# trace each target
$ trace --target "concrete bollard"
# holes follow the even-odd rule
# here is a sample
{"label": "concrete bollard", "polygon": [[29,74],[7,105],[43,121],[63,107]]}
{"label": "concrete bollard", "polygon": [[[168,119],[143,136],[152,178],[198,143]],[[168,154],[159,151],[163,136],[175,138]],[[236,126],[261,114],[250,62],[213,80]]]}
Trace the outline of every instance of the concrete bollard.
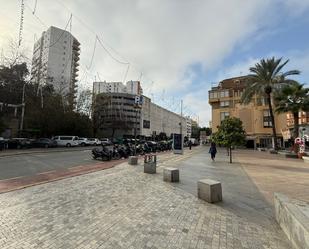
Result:
{"label": "concrete bollard", "polygon": [[145,155],[144,160],[144,173],[153,174],[157,173],[156,172],[156,155]]}
{"label": "concrete bollard", "polygon": [[222,201],[222,190],[221,183],[217,181],[209,179],[203,179],[198,181],[198,198],[202,199],[210,203],[213,203]]}
{"label": "concrete bollard", "polygon": [[178,168],[166,167],[165,169],[164,167],[163,174],[163,180],[169,182],[179,182],[179,170]]}
{"label": "concrete bollard", "polygon": [[138,163],[138,157],[136,156],[130,156],[129,159],[128,163],[131,165],[137,165]]}

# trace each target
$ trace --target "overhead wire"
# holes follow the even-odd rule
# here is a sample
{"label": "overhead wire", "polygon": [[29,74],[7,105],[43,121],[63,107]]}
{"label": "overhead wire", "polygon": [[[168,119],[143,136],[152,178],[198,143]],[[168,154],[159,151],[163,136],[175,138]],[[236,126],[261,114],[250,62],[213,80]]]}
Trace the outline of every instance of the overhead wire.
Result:
{"label": "overhead wire", "polygon": [[89,66],[86,66],[87,70],[91,70],[90,69],[92,66],[95,54],[96,47],[97,41],[97,36],[95,36],[94,46],[90,62]]}
{"label": "overhead wire", "polygon": [[64,34],[66,32],[67,32],[68,25],[69,25],[72,19],[72,14],[70,14],[70,17],[65,27],[65,28],[59,36],[57,40],[53,43],[50,45],[49,44],[49,48],[50,48],[57,44],[60,40]]}

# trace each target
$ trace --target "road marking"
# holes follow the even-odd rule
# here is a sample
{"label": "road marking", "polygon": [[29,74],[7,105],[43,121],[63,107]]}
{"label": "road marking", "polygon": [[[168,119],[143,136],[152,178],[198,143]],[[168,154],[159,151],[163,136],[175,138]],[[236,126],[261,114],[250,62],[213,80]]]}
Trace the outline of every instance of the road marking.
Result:
{"label": "road marking", "polygon": [[20,176],[16,177],[5,179],[0,180],[1,183],[3,181],[14,180],[25,177],[26,176]]}
{"label": "road marking", "polygon": [[56,172],[56,170],[53,170],[49,171],[38,173],[36,175],[46,174],[54,172]]}

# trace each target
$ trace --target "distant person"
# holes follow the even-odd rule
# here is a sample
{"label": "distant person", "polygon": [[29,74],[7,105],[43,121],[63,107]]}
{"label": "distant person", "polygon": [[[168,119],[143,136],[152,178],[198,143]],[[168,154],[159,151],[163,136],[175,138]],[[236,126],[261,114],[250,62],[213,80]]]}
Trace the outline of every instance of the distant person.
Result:
{"label": "distant person", "polygon": [[190,151],[192,147],[192,143],[190,139],[188,143],[189,149]]}
{"label": "distant person", "polygon": [[211,154],[211,158],[214,162],[216,154],[217,153],[216,144],[212,142],[210,147],[209,152]]}

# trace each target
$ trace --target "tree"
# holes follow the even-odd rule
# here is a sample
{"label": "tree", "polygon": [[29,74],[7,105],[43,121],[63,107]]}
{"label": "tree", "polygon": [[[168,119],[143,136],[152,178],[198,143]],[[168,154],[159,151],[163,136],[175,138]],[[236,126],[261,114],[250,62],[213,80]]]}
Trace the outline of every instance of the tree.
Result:
{"label": "tree", "polygon": [[85,89],[80,92],[77,99],[76,108],[77,112],[82,113],[83,113],[88,116],[92,115],[91,114],[92,108],[92,94],[91,90],[87,89]]}
{"label": "tree", "polygon": [[214,142],[220,145],[222,145],[228,148],[229,150],[230,159],[230,163],[232,163],[232,147],[235,146],[239,146],[244,144],[246,135],[245,134],[245,130],[243,129],[242,122],[239,118],[231,117],[232,118],[227,118],[223,120],[216,133],[214,133],[212,138]]}
{"label": "tree", "polygon": [[285,72],[281,72],[282,68],[290,61],[288,60],[282,62],[282,58],[277,59],[273,57],[269,59],[263,59],[253,67],[248,70],[252,73],[248,75],[248,83],[242,95],[241,100],[242,103],[247,104],[251,102],[252,98],[256,95],[267,98],[268,106],[272,125],[272,129],[274,141],[274,146],[276,150],[278,149],[275,122],[272,101],[272,94],[274,89],[276,85],[285,83],[288,84],[295,81],[286,78],[287,76],[300,74],[300,71],[296,70],[292,70]]}
{"label": "tree", "polygon": [[275,111],[278,113],[284,113],[291,112],[293,116],[294,122],[294,127],[293,138],[295,139],[299,134],[299,111],[309,111],[309,88],[304,88],[304,84],[299,84],[298,82],[294,82],[285,86],[274,94],[275,106],[276,106]]}
{"label": "tree", "polygon": [[210,136],[212,133],[212,129],[208,127],[204,127],[199,129],[201,130],[199,131],[206,131],[206,136]]}

